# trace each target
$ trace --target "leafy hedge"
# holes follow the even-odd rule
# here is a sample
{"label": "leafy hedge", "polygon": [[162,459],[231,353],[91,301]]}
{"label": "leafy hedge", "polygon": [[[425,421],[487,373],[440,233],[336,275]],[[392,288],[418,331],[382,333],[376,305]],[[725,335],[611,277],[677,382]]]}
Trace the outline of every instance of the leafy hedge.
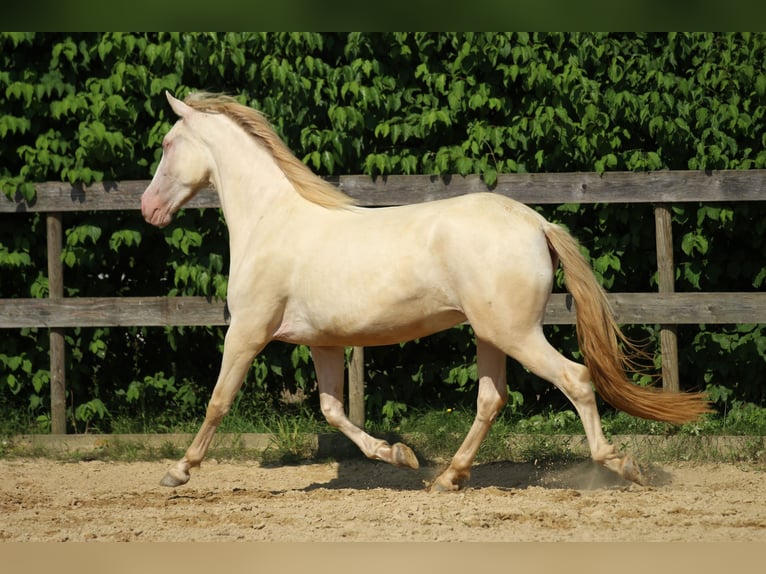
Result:
{"label": "leafy hedge", "polygon": [[[678,169],[745,169],[766,167],[766,34],[284,33],[184,33],[126,34],[1,33],[0,44],[0,186],[5,194],[34,195],[34,182],[148,179],[159,159],[161,139],[174,120],[161,94],[166,89],[181,97],[190,90],[224,91],[265,112],[291,149],[319,174],[479,173],[492,185],[498,173]],[[219,328],[67,329],[67,379],[72,429],[113,430],[119,420],[169,425],[201,415],[218,369],[224,331]],[[170,294],[224,296],[228,263],[226,229],[218,212],[187,210],[167,230],[152,229],[134,212],[68,214],[65,218],[65,284],[67,296],[163,295]],[[674,206],[677,290],[742,291],[763,289],[766,217],[763,203]],[[368,416],[394,422],[410,406],[471,404],[475,394],[474,350],[464,327],[411,344],[367,350]],[[615,291],[646,291],[656,289],[653,218],[649,206],[564,205],[540,210],[568,226],[583,243],[604,286]],[[761,325],[680,327],[681,384],[710,390],[723,406],[734,400],[763,404],[766,388],[760,375],[766,355],[766,338]],[[49,381],[46,330],[9,331],[0,341],[0,410],[46,425]],[[0,239],[0,297],[46,297],[44,219],[37,215],[4,214]],[[274,343],[256,360],[237,408],[256,415],[281,405],[282,391],[311,390],[313,375],[307,349]],[[529,412],[565,405],[560,395],[516,365],[510,365],[515,405]],[[547,328],[559,348],[578,356],[571,327]],[[632,329],[636,335],[657,341],[657,326]],[[316,410],[315,393],[307,404]]]}

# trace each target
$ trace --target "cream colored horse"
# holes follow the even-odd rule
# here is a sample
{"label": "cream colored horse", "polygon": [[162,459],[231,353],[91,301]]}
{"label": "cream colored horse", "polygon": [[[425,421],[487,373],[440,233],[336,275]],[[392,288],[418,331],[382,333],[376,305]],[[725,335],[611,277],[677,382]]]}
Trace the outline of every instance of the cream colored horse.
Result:
{"label": "cream colored horse", "polygon": [[[451,463],[431,485],[436,490],[458,490],[468,479],[477,450],[507,398],[505,364],[506,354],[558,388],[570,399],[582,419],[593,460],[637,483],[644,479],[632,456],[621,457],[603,435],[591,380],[602,397],[620,410],[641,417],[674,422],[690,421],[709,409],[703,395],[667,393],[630,384],[625,375],[624,338],[614,321],[604,295],[571,235],[525,206],[498,194],[480,193],[439,201],[392,208],[368,209],[355,206],[350,198],[317,176],[294,157],[259,113],[226,96],[198,93],[180,101],[166,94],[179,120],[164,138],[162,159],[142,199],[142,213],[149,223],[165,227],[178,209],[206,184],[216,188],[229,230],[231,261],[227,299],[232,319],[225,340],[221,370],[201,428],[182,459],[169,469],[161,484],[174,487],[188,482],[190,469],[201,464],[216,429],[232,403],[255,356],[272,340],[309,345],[316,370],[322,411],[328,422],[352,440],[369,458],[418,469],[418,459],[407,445],[375,439],[349,421],[343,409],[344,346],[392,344],[424,336],[468,320],[477,337],[478,400],[475,421]],[[559,259],[565,269],[567,286],[576,304],[578,336],[587,367],[564,358],[543,336],[542,321]]]}

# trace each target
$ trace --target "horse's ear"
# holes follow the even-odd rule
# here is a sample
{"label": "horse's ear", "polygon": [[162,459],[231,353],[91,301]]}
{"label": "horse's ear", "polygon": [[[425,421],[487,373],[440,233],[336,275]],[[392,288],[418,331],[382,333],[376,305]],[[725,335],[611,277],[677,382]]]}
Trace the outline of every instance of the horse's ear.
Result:
{"label": "horse's ear", "polygon": [[177,99],[166,90],[165,94],[172,109],[178,116],[182,118],[190,114],[194,109],[180,100]]}

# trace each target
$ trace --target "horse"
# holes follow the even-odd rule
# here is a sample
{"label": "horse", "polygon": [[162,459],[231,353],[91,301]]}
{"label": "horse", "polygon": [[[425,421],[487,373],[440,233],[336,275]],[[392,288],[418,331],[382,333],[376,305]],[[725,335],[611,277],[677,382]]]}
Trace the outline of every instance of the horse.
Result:
{"label": "horse", "polygon": [[[376,439],[349,421],[343,407],[345,347],[397,344],[468,322],[476,338],[478,389],[476,418],[448,466],[427,486],[434,491],[456,491],[467,484],[478,448],[507,400],[506,355],[557,387],[571,402],[582,421],[592,460],[627,480],[644,485],[646,474],[631,454],[621,455],[604,436],[593,387],[610,405],[634,416],[680,424],[696,419],[711,408],[703,393],[673,392],[633,384],[626,374],[635,350],[617,325],[606,296],[572,234],[527,206],[497,193],[483,192],[403,206],[365,208],[312,171],[293,154],[258,110],[241,104],[231,96],[204,92],[190,93],[183,101],[164,93],[178,119],[163,139],[161,160],[141,199],[142,215],[150,225],[167,226],[177,211],[204,186],[216,189],[229,233],[230,271],[226,298],[230,316],[220,370],[201,427],[182,458],[169,469],[160,484],[174,488],[190,481],[190,469],[200,466],[219,424],[231,406],[256,355],[272,340],[309,346],[316,373],[321,412],[330,425],[352,440],[367,458],[417,470],[420,461],[408,445]],[[559,263],[576,308],[576,330],[584,365],[564,357],[543,336],[543,317]]]}

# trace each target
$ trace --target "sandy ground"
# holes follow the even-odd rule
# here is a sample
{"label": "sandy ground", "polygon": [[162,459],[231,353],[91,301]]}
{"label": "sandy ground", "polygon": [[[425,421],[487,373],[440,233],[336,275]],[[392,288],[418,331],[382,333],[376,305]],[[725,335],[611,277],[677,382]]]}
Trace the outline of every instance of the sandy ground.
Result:
{"label": "sandy ground", "polygon": [[158,484],[170,462],[62,462],[45,459],[12,459],[0,461],[0,541],[325,541],[504,541],[525,542],[548,541],[766,541],[766,472],[731,465],[674,464],[654,467],[651,487],[628,484],[587,462],[541,468],[531,464],[495,463],[475,467],[469,487],[459,493],[435,494],[424,491],[424,484],[440,470],[432,466],[409,472],[364,459],[266,468],[254,462],[206,461],[187,485],[172,490]]}

